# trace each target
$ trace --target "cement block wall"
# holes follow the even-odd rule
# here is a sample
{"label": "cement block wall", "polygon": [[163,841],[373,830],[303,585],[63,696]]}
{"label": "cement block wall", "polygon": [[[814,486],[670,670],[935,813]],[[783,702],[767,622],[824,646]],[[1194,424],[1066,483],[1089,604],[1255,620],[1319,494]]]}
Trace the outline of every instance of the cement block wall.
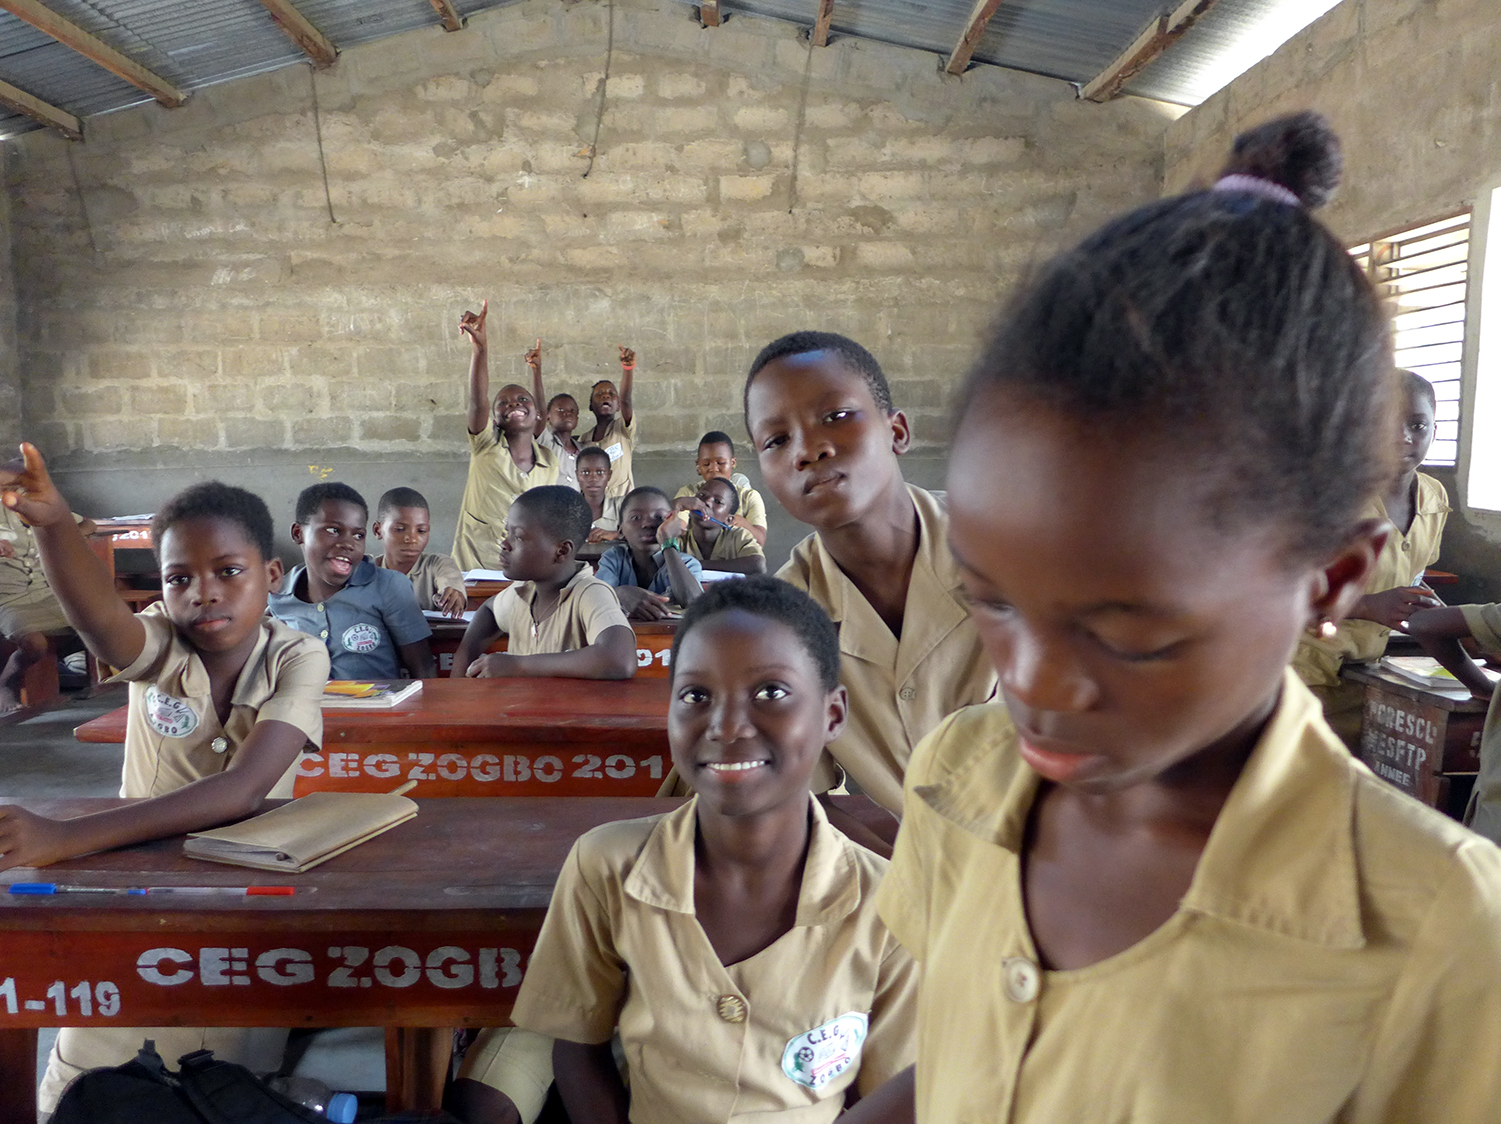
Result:
{"label": "cement block wall", "polygon": [[[1329,115],[1344,144],[1345,178],[1340,194],[1321,215],[1350,244],[1447,215],[1473,204],[1479,191],[1501,175],[1501,26],[1494,0],[1345,0],[1274,53],[1169,127],[1166,134],[1166,189],[1173,192],[1214,175],[1238,130],[1280,113],[1312,107]],[[1459,510],[1461,491],[1454,469],[1435,471],[1445,483],[1456,508],[1445,535],[1441,565],[1467,577],[1457,596],[1470,600],[1501,601],[1501,514]]]}
{"label": "cement block wall", "polygon": [[[667,0],[619,0],[597,157],[585,178],[606,59],[608,7],[596,2],[528,1],[473,17],[463,32],[416,32],[347,51],[328,72],[295,68],[200,91],[178,111],[152,105],[89,120],[87,142],[72,151],[83,193],[75,190],[63,140],[38,133],[21,138],[8,159],[26,431],[91,490],[92,508],[138,510],[117,469],[205,476],[238,464],[307,474],[307,465],[370,463],[431,492],[446,517],[456,503],[466,459],[462,410],[468,346],[454,331],[459,312],[491,298],[492,385],[523,376],[522,350],[543,337],[548,390],[584,394],[595,379],[617,373],[615,343],[641,353],[636,401],[645,449],[685,451],[710,427],[740,435],[739,386],[755,350],[787,330],[820,326],[860,338],[881,358],[923,445],[943,445],[951,395],[1003,293],[1028,266],[1116,211],[1154,196],[1161,184],[1164,107],[1132,98],[1104,106],[1077,101],[1067,83],[984,67],[950,78],[932,54],[850,39],[812,50],[794,25],[736,15],[714,30],[699,27],[690,7]],[[329,190],[325,197],[312,97],[316,85]]]}

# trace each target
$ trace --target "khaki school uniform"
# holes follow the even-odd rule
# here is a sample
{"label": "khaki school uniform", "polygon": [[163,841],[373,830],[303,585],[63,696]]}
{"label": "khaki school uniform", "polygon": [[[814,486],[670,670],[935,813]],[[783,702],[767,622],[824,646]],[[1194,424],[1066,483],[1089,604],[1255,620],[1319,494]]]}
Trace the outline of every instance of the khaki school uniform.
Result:
{"label": "khaki school uniform", "polygon": [[[730,481],[735,484],[739,502],[736,514],[755,526],[764,530],[767,526],[767,516],[763,498],[749,483],[743,475],[737,473]],[[682,486],[676,493],[673,499],[696,496],[702,481]],[[741,480],[747,481],[742,485]]]}
{"label": "khaki school uniform", "polygon": [[[536,438],[538,444],[550,451],[559,467],[556,483],[578,491],[579,487],[576,472],[577,451],[571,451],[565,447],[563,441],[550,426],[545,426],[542,433]],[[581,450],[583,446],[574,438],[575,450]]]}
{"label": "khaki school uniform", "polygon": [[[764,555],[764,550],[749,532],[737,527],[720,528],[720,533],[706,555],[702,550],[691,532],[680,536],[683,553],[697,559],[702,563],[707,563]],[[712,564],[705,567],[712,569]]]}
{"label": "khaki school uniform", "polygon": [[1501,1040],[1501,850],[1376,778],[1334,738],[1309,690],[1289,670],[1279,705],[1221,811],[1178,912],[1136,945],[1095,965],[1071,971],[1042,971],[1023,907],[1021,849],[1040,778],[1017,756],[1015,733],[1001,705],[969,709],[950,718],[917,749],[909,766],[904,823],[877,905],[892,931],[922,964],[917,1081],[919,1122],[1055,1124],[1069,1120],[1153,1124],[1451,1124],[1497,1120],[1501,1097],[1501,1068],[1476,1058],[1476,1044]]}
{"label": "khaki school uniform", "polygon": [[610,422],[601,436],[597,439],[592,436],[598,423],[589,425],[582,436],[575,435],[581,446],[598,444],[611,459],[611,476],[606,495],[622,497],[634,488],[632,462],[632,456],[637,434],[635,416],[628,425],[618,414]]}
{"label": "khaki school uniform", "polygon": [[581,564],[580,569],[563,588],[555,608],[540,622],[533,622],[531,609],[537,591],[533,582],[515,582],[487,602],[498,626],[509,638],[507,649],[513,655],[552,654],[577,650],[595,642],[603,631],[614,626],[629,628],[629,623],[612,588],[594,576],[589,566]]}
{"label": "khaki school uniform", "polygon": [[811,834],[793,928],[761,952],[735,965],[723,966],[694,914],[695,800],[664,816],[608,824],[588,832],[575,844],[563,868],[512,1014],[518,1027],[586,1045],[608,1042],[618,1026],[629,1074],[632,1121],[638,1124],[813,1124],[836,1119],[851,1085],[865,1095],[913,1062],[912,1030],[918,972],[875,914],[872,897],[887,864],[834,829],[813,801]]}
{"label": "khaki school uniform", "polygon": [[62,607],[47,582],[32,530],[11,509],[0,507],[0,541],[8,542],[14,550],[13,557],[0,557],[0,636],[13,639],[32,633],[53,634],[67,631],[70,627]]}
{"label": "khaki school uniform", "polygon": [[[1339,675],[1342,665],[1378,659],[1384,653],[1390,629],[1371,620],[1347,619],[1338,624],[1336,635],[1328,640],[1310,635],[1302,638],[1292,660],[1293,669],[1323,703],[1326,717],[1342,737],[1351,742],[1357,734],[1365,689],[1358,684],[1343,683]],[[1378,557],[1365,593],[1375,593],[1416,584],[1439,556],[1442,533],[1450,508],[1444,486],[1432,477],[1419,472],[1412,525],[1405,534],[1394,528]],[[1389,519],[1383,500],[1377,497],[1361,514],[1361,518]]]}
{"label": "khaki school uniform", "polygon": [[[1501,843],[1501,710],[1496,700],[1501,697],[1501,691],[1493,694],[1484,724],[1479,751],[1479,772],[1464,820],[1472,829],[1494,842]],[[1469,630],[1483,650],[1501,654],[1501,604],[1459,606]]]}
{"label": "khaki school uniform", "polygon": [[[146,629],[146,642],[137,660],[105,682],[129,682],[129,703],[121,797],[142,798],[159,796],[226,769],[258,721],[277,720],[299,728],[313,748],[322,744],[321,696],[329,674],[329,657],[321,642],[269,617],[263,620],[260,635],[233,689],[230,719],[221,726],[212,700],[209,678],[200,657],[172,625],[161,602],[136,615]],[[83,1070],[97,1066],[122,1064],[135,1056],[145,1038],[155,1039],[159,1053],[175,1068],[177,1057],[201,1048],[213,1049],[216,1055],[264,1073],[279,1068],[287,1034],[283,1028],[90,1028],[62,1028],[54,1045],[38,1095],[40,1110],[50,1113],[66,1085]],[[292,796],[295,762],[268,794],[272,798]]]}
{"label": "khaki school uniform", "polygon": [[623,502],[623,496],[613,496],[607,494],[602,503],[602,513],[600,517],[594,520],[591,526],[591,530],[596,529],[618,533],[620,529],[620,519]]}
{"label": "khaki school uniform", "polygon": [[499,569],[499,544],[504,535],[506,517],[513,500],[525,490],[557,483],[558,465],[552,453],[533,440],[533,467],[524,474],[517,466],[504,439],[498,436],[494,425],[488,425],[479,434],[469,434],[471,458],[454,541],[453,556],[462,570]]}
{"label": "khaki school uniform", "polygon": [[847,727],[827,752],[871,798],[899,815],[902,807],[902,781],[913,746],[946,716],[961,707],[988,700],[995,695],[997,679],[961,595],[961,578],[947,547],[947,517],[942,496],[908,485],[918,516],[920,536],[905,603],[902,636],[898,639],[814,534],[801,541],[777,576],[805,591],[827,611],[840,630],[841,681],[849,693],[850,709]]}
{"label": "khaki school uniform", "polygon": [[[451,588],[466,593],[463,574],[452,557],[446,554],[423,552],[407,575],[411,581],[419,607],[426,611],[435,611],[437,598],[443,590]],[[374,557],[376,567],[386,568],[385,555]]]}

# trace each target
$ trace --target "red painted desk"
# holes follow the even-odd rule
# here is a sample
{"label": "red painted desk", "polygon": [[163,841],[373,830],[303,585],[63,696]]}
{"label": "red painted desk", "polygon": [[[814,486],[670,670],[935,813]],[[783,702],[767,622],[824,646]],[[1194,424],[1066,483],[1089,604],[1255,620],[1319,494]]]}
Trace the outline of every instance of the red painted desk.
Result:
{"label": "red painted desk", "polygon": [[[418,696],[391,710],[325,710],[324,751],[302,756],[296,794],[322,790],[388,791],[406,779],[419,782],[413,796],[654,796],[671,763],[666,728],[670,684],[663,678],[618,681],[563,679],[427,680]],[[75,736],[82,742],[119,743],[124,741],[126,709],[122,707],[75,728]]]}

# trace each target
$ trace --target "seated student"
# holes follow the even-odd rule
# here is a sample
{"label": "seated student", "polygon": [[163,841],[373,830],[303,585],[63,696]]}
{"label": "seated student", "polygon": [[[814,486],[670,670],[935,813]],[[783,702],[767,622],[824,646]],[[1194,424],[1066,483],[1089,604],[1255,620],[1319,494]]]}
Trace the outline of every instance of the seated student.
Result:
{"label": "seated student", "polygon": [[767,519],[764,501],[745,475],[734,471],[737,463],[734,444],[729,435],[721,431],[710,431],[701,438],[698,448],[696,467],[700,480],[680,488],[673,498],[695,497],[702,482],[722,477],[728,479],[736,487],[739,506],[729,521],[732,526],[747,531],[764,548],[767,531]]}
{"label": "seated student", "polygon": [[1288,659],[1307,624],[1344,616],[1365,590],[1389,527],[1367,515],[1369,498],[1387,480],[1395,406],[1388,315],[1341,241],[1308,213],[1336,184],[1338,161],[1322,118],[1307,112],[1241,134],[1215,187],[1153,201],[1110,223],[1040,268],[994,329],[967,385],[949,466],[950,539],[1006,704],[967,708],[948,719],[912,754],[897,852],[876,897],[882,918],[922,965],[917,1069],[855,1108],[846,1124],[877,1120],[1286,1124],[1449,1124],[1496,1120],[1501,1068],[1475,1064],[1474,1045],[1501,1034],[1501,850],[1373,776],[1336,738]]}
{"label": "seated student", "polygon": [[663,543],[659,533],[672,512],[664,491],[651,486],[641,486],[627,495],[621,508],[625,540],[606,551],[600,560],[596,576],[614,588],[621,605],[631,619],[656,620],[670,616],[668,605],[687,606],[702,590],[698,580],[702,567],[697,559]]}
{"label": "seated student", "polygon": [[[516,1025],[557,1039],[553,1054],[557,1086],[571,1119],[596,1123],[685,1121],[827,1122],[912,1063],[919,971],[874,914],[873,897],[888,864],[839,832],[809,794],[810,774],[848,713],[835,626],[803,593],[769,577],[717,584],[689,607],[674,641],[669,732],[674,763],[698,794],[673,813],[602,825],[576,842],[560,876],[512,1013]],[[611,1050],[617,1028],[629,1075],[628,1090]]]}
{"label": "seated student", "polygon": [[462,573],[450,555],[426,552],[430,536],[430,515],[427,501],[421,493],[409,487],[399,487],[386,491],[379,500],[373,531],[384,547],[384,553],[373,560],[377,567],[404,574],[411,580],[420,610],[441,611],[449,617],[461,617],[467,606],[467,594]]}
{"label": "seated student", "polygon": [[901,809],[902,778],[913,746],[952,711],[994,697],[997,676],[984,656],[955,564],[947,548],[948,521],[942,496],[905,483],[898,461],[911,441],[907,418],[893,406],[887,381],[876,359],[858,343],[833,333],[798,332],[770,343],[752,363],[745,387],[746,421],[766,484],[788,513],[817,529],[797,546],[778,576],[807,591],[839,624],[844,684],[851,695],[851,719],[829,752],[859,788],[895,814]]}
{"label": "seated student", "polygon": [[674,500],[675,515],[668,523],[665,534],[680,541],[684,552],[698,559],[706,569],[747,574],[763,573],[765,569],[764,550],[749,532],[729,524],[738,509],[738,494],[733,484],[723,477],[701,482],[695,496]]}
{"label": "seated student", "polygon": [[[66,820],[54,820],[12,805],[0,809],[0,867],[46,865],[69,857],[214,826],[255,814],[266,796],[291,796],[296,762],[303,748],[320,746],[322,735],[321,698],[330,663],[322,644],[265,615],[268,594],[283,574],[273,550],[273,522],[264,502],[246,491],[216,482],[195,485],[167,501],[153,520],[152,539],[163,577],[163,600],[135,615],[115,591],[106,565],[90,549],[33,445],[23,445],[25,468],[0,472],[5,508],[29,522],[67,617],[99,661],[121,670],[109,681],[130,683],[121,795],[134,801],[128,805]],[[287,1031],[274,1028],[236,1029],[95,1027],[62,1029],[53,1047],[38,1096],[40,1111],[50,1114],[67,1082],[87,1068],[126,1063],[149,1037],[167,1059],[204,1048],[263,1073],[280,1067]]]}
{"label": "seated student", "polygon": [[569,394],[561,393],[548,398],[543,387],[541,341],[539,337],[534,347],[525,353],[524,360],[531,371],[534,397],[536,403],[546,402],[545,412],[536,420],[535,433],[538,445],[551,452],[558,465],[557,483],[575,489],[579,487],[576,471],[576,462],[581,448],[573,435],[579,420],[579,408],[576,400]]}
{"label": "seated student", "polygon": [[[508,514],[500,551],[501,568],[514,583],[476,610],[455,655],[451,677],[562,676],[589,679],[631,679],[637,666],[635,636],[611,588],[594,577],[589,566],[575,557],[576,547],[587,538],[589,509],[579,492],[557,485],[532,489],[517,497]],[[486,648],[501,635],[509,637],[507,652],[486,654]]]}
{"label": "seated student", "polygon": [[459,330],[471,340],[472,348],[468,387],[467,421],[471,459],[454,540],[453,555],[462,570],[496,569],[507,509],[516,496],[529,488],[557,482],[558,464],[551,451],[538,445],[534,435],[539,421],[535,399],[525,388],[512,383],[500,388],[492,402],[489,397],[488,352],[486,322],[489,302],[485,301],[479,314],[466,311],[461,318]]}
{"label": "seated student", "polygon": [[429,641],[432,631],[419,609],[412,584],[404,575],[378,567],[364,556],[368,507],[358,492],[343,483],[325,482],[305,488],[298,498],[292,539],[303,548],[304,564],[294,568],[268,602],[271,614],[293,627],[320,639],[328,649],[335,680],[391,680],[399,677],[428,678],[436,676],[436,665]]}
{"label": "seated student", "polygon": [[[68,634],[70,630],[64,611],[48,584],[32,531],[14,512],[0,507],[0,636],[14,644],[15,649],[0,670],[0,716],[12,713],[21,707],[21,693],[28,670],[48,656],[48,637]],[[83,536],[93,534],[96,528],[93,521],[74,515]]]}
{"label": "seated student", "polygon": [[621,538],[620,518],[623,496],[607,494],[613,470],[608,454],[597,446],[588,446],[579,452],[577,469],[579,490],[590,507],[593,520],[588,540],[591,543],[612,541]]}
{"label": "seated student", "polygon": [[1450,507],[1443,484],[1418,470],[1432,442],[1436,400],[1432,385],[1421,376],[1406,370],[1397,372],[1401,383],[1400,435],[1397,442],[1398,467],[1387,487],[1370,501],[1364,514],[1367,518],[1387,520],[1394,528],[1382,549],[1364,593],[1349,616],[1319,633],[1302,637],[1292,662],[1293,669],[1321,702],[1326,719],[1347,744],[1358,742],[1365,687],[1339,678],[1343,664],[1376,660],[1384,653],[1390,630],[1403,631],[1412,612],[1443,604],[1422,582],[1422,575],[1439,557],[1441,536]]}
{"label": "seated student", "polygon": [[599,380],[591,389],[590,410],[595,416],[595,425],[582,437],[589,444],[603,448],[611,460],[613,470],[608,492],[610,496],[622,497],[633,489],[632,455],[636,434],[632,395],[636,356],[633,350],[620,346],[621,379],[619,390],[611,380]]}

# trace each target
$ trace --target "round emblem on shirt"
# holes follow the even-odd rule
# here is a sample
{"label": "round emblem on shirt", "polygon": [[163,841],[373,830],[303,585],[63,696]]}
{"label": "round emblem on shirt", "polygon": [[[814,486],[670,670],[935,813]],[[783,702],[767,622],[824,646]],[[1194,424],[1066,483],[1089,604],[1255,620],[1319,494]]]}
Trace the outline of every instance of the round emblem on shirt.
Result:
{"label": "round emblem on shirt", "polygon": [[868,1018],[865,1014],[852,1012],[840,1016],[818,1027],[790,1039],[785,1048],[782,1060],[782,1070],[792,1081],[811,1089],[820,1088],[857,1064],[868,1032]]}
{"label": "round emblem on shirt", "polygon": [[378,629],[373,625],[361,623],[349,627],[342,635],[342,644],[345,650],[360,653],[366,653],[376,650],[380,643],[380,637]]}
{"label": "round emblem on shirt", "polygon": [[182,738],[191,735],[199,726],[199,716],[187,702],[162,692],[155,685],[148,687],[145,696],[145,711],[148,724],[157,732],[165,737]]}

